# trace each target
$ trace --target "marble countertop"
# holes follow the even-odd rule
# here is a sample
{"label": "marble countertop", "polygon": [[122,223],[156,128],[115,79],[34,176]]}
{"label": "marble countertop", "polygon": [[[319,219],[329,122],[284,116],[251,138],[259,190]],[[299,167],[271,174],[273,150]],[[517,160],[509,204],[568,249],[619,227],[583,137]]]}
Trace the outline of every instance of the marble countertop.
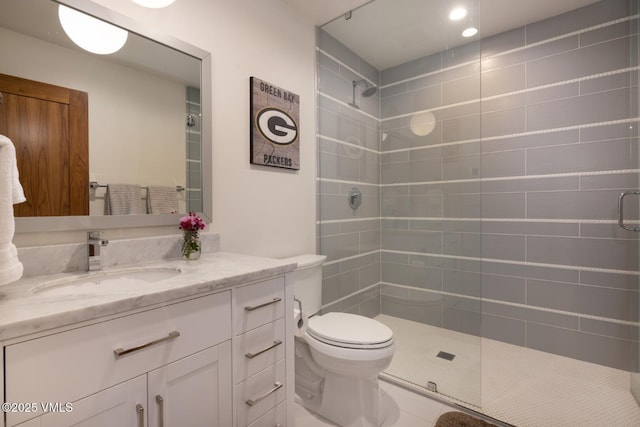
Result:
{"label": "marble countertop", "polygon": [[114,271],[143,268],[148,269],[166,268],[180,269],[180,275],[150,283],[144,283],[138,286],[81,286],[76,289],[71,288],[62,292],[33,292],[33,288],[40,286],[45,282],[70,279],[86,276],[87,272],[49,275],[25,279],[0,287],[0,341],[124,312],[199,294],[215,291],[283,274],[294,270],[296,265],[289,261],[221,252],[203,254],[198,261],[168,260],[143,263],[110,270],[105,269],[102,273]]}

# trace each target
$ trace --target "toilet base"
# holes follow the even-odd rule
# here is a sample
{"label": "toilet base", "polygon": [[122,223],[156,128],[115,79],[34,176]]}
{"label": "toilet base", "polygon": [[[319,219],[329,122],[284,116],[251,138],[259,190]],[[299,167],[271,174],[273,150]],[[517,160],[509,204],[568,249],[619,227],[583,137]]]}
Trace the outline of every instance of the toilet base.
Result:
{"label": "toilet base", "polygon": [[380,391],[377,375],[371,378],[361,379],[351,378],[330,373],[327,373],[323,382],[322,393],[318,395],[307,393],[297,387],[296,392],[296,401],[309,410],[342,427],[380,427],[383,423],[385,418],[383,409],[380,404]]}

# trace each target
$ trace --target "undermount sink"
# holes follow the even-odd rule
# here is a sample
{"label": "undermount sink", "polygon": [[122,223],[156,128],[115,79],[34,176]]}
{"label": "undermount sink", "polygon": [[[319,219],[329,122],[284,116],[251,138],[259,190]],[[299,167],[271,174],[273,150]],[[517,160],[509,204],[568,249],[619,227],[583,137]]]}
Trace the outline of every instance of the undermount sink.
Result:
{"label": "undermount sink", "polygon": [[133,287],[162,281],[176,276],[181,273],[181,269],[177,268],[160,267],[134,268],[94,272],[76,276],[52,280],[40,284],[32,288],[31,292],[35,294],[60,295],[71,295],[75,293],[85,292],[95,289],[106,290],[107,288],[112,289],[118,289],[124,287]]}

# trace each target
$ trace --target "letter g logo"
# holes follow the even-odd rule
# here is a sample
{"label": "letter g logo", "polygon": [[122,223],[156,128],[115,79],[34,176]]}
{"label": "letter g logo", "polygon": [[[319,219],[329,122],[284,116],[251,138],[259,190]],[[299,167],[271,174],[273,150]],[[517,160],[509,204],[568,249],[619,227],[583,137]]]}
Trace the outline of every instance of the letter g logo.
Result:
{"label": "letter g logo", "polygon": [[297,138],[298,131],[296,122],[285,112],[275,107],[266,107],[257,112],[255,119],[256,127],[267,140],[278,145],[288,145],[294,142]]}

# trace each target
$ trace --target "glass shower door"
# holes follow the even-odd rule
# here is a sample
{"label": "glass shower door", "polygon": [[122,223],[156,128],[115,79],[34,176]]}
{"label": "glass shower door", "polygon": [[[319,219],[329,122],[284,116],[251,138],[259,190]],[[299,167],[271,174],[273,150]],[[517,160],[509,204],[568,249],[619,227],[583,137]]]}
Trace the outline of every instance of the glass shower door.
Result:
{"label": "glass shower door", "polygon": [[[356,141],[340,135],[347,130],[361,137],[377,122],[380,129],[378,146],[368,146],[368,153],[379,158],[378,182],[369,181],[364,203],[379,197],[379,247],[331,261],[327,289],[342,288],[336,279],[363,255],[379,262],[379,285],[367,288],[367,304],[378,297],[379,305],[356,308],[392,327],[397,341],[396,355],[383,377],[423,392],[448,397],[509,422],[516,407],[537,426],[542,415],[530,399],[553,396],[530,393],[554,383],[553,392],[578,379],[599,387],[598,380],[558,372],[556,360],[614,370],[632,375],[632,388],[640,388],[639,369],[639,233],[618,227],[617,206],[621,192],[640,190],[638,152],[638,1],[604,0],[579,5],[559,0],[555,10],[526,22],[510,22],[498,32],[479,34],[459,42],[456,37],[475,22],[479,1],[474,1],[459,25],[449,19],[449,3],[376,0],[322,27],[320,42],[320,141],[337,156],[339,167],[320,169],[321,190],[332,193],[321,198],[322,241],[360,242],[374,235],[375,209],[362,218],[345,209],[340,218],[331,210],[333,201],[340,203],[354,178],[336,178],[335,172],[345,173]],[[357,112],[349,108],[352,98],[351,74],[366,63],[378,85],[379,108]],[[623,200],[623,224],[639,227],[640,196],[630,195]],[[389,58],[438,40],[440,47],[399,62]],[[329,307],[355,311],[351,302],[365,300],[350,294],[327,302]],[[582,401],[594,393],[566,393],[556,401]],[[413,21],[395,22],[400,10],[409,11]],[[543,387],[525,386],[525,380],[538,381]],[[593,405],[603,414],[605,401]],[[346,231],[361,235],[348,241]],[[362,47],[376,47],[376,56]],[[503,2],[505,9],[518,2]]]}
{"label": "glass shower door", "polygon": [[[479,34],[466,39],[461,34],[466,28],[479,27],[478,0],[465,2],[466,10],[454,20],[448,18],[453,9],[449,1],[376,0],[322,27],[320,41],[320,107],[329,105],[324,92],[338,99],[339,74],[347,76],[367,60],[366,45],[375,46],[381,60],[370,65],[378,71],[380,91],[376,118],[379,124],[379,207],[380,223],[379,254],[380,264],[379,307],[374,317],[394,330],[396,353],[390,367],[382,374],[385,378],[425,392],[434,392],[480,407],[481,246],[481,184],[480,51]],[[346,110],[357,103],[349,101],[348,92],[344,94],[344,105],[337,110],[356,122],[363,112]],[[327,125],[328,113],[320,113],[320,134]],[[387,17],[384,25],[371,24],[382,16]],[[344,78],[343,89],[348,89],[348,79]],[[346,129],[345,121],[338,123]]]}

